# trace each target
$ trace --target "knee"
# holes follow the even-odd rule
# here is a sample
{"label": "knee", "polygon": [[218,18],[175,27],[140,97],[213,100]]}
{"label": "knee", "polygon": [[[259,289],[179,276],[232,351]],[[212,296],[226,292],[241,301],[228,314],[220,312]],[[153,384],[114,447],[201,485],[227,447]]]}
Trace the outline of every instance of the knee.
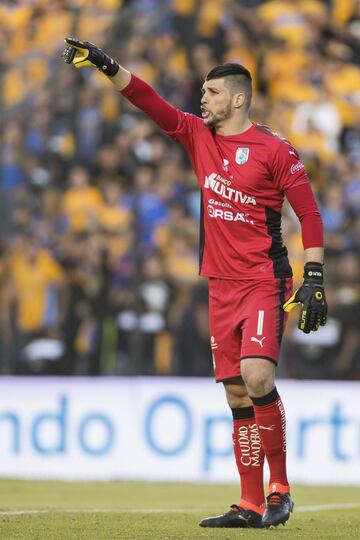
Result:
{"label": "knee", "polygon": [[268,390],[269,384],[268,379],[260,374],[250,373],[244,379],[249,395],[253,397],[262,396],[266,394],[271,391],[272,387]]}
{"label": "knee", "polygon": [[228,404],[231,409],[247,407],[252,405],[251,401],[248,395],[247,390],[244,384],[240,385],[230,385],[224,384]]}
{"label": "knee", "polygon": [[274,387],[274,365],[269,362],[269,361],[261,359],[246,359],[242,362],[241,371],[242,375],[248,394],[252,397],[260,397],[269,393]]}

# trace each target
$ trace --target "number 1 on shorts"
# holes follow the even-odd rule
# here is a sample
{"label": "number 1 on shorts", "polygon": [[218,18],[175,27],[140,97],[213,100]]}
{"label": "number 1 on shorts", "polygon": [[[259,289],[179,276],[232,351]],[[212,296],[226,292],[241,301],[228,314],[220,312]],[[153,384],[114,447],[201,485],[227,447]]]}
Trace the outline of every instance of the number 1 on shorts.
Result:
{"label": "number 1 on shorts", "polygon": [[259,310],[258,313],[257,331],[257,335],[260,336],[262,335],[263,331],[264,314],[264,310]]}

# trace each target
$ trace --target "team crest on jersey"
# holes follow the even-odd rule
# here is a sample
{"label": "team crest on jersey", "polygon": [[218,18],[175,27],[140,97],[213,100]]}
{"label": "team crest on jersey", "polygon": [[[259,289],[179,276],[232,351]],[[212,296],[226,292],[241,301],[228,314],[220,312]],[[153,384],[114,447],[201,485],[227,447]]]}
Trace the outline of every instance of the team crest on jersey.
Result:
{"label": "team crest on jersey", "polygon": [[238,147],[236,151],[236,153],[235,160],[237,164],[242,165],[246,163],[248,161],[250,150],[248,147]]}

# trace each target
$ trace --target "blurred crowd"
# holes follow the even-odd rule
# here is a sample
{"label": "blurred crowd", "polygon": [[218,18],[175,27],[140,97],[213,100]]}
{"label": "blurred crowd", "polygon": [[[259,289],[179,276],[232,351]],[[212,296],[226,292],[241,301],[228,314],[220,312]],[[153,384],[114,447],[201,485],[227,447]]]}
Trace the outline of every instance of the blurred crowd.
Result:
{"label": "blurred crowd", "polygon": [[[1,113],[0,206],[0,374],[119,374],[210,375],[212,370],[208,325],[207,282],[198,276],[198,223],[200,203],[197,183],[184,152],[139,111],[118,95],[105,77],[94,70],[76,70],[60,61],[64,35],[95,42],[131,71],[153,85],[168,101],[185,111],[199,114],[200,89],[205,75],[214,65],[227,61],[240,62],[250,69],[254,80],[252,120],[269,125],[297,147],[308,170],[324,219],[326,250],[326,284],[330,313],[328,325],[307,337],[296,329],[296,315],[292,317],[286,334],[279,371],[283,377],[360,380],[360,0],[27,0],[0,2],[0,109]],[[301,282],[303,265],[301,231],[292,210],[285,205],[283,230],[297,286]]]}

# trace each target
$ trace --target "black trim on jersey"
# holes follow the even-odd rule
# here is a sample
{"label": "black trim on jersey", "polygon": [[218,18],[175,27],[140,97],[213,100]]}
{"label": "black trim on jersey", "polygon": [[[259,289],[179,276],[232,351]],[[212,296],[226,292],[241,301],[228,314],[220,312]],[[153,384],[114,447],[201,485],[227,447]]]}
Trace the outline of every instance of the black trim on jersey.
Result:
{"label": "black trim on jersey", "polygon": [[245,356],[240,358],[240,362],[241,361],[248,358],[256,358],[263,359],[267,360],[271,362],[277,366],[278,361],[270,357],[261,355],[247,355]]}
{"label": "black trim on jersey", "polygon": [[[233,376],[220,379],[215,379],[216,384],[217,383],[223,383],[240,384],[244,384],[241,375],[236,375],[238,376]],[[277,365],[276,361],[268,357],[261,356],[255,355],[257,356],[247,356],[243,358],[259,358],[266,359]]]}
{"label": "black trim on jersey", "polygon": [[222,381],[217,381],[215,382],[220,382],[225,381],[228,383],[242,385],[244,384],[241,375],[236,375],[238,376],[233,376],[228,378],[222,379],[220,380]]}
{"label": "black trim on jersey", "polygon": [[[263,359],[267,360],[272,363],[277,367],[278,362],[274,359],[273,358],[261,355],[247,355],[245,356],[240,358],[240,362],[241,361],[248,358],[254,358]],[[242,381],[241,375],[237,376],[234,376],[215,380],[216,383],[221,383],[228,382],[228,383],[232,382],[235,384],[239,382],[239,378]]]}
{"label": "black trim on jersey", "polygon": [[287,256],[288,252],[282,241],[281,230],[281,213],[277,212],[269,207],[265,207],[266,225],[268,233],[272,240],[268,255],[272,261],[273,265],[274,277],[278,278],[283,277],[292,277],[292,271]]}
{"label": "black trim on jersey", "polygon": [[285,313],[283,307],[285,301],[286,283],[286,278],[281,278],[279,281],[279,289],[278,293],[279,299],[277,322],[276,334],[279,345],[281,345],[282,338],[284,330],[284,321]]}
{"label": "black trim on jersey", "polygon": [[200,217],[199,234],[199,271],[201,271],[203,257],[205,242],[205,238],[204,217],[204,208],[203,197],[201,193]]}

